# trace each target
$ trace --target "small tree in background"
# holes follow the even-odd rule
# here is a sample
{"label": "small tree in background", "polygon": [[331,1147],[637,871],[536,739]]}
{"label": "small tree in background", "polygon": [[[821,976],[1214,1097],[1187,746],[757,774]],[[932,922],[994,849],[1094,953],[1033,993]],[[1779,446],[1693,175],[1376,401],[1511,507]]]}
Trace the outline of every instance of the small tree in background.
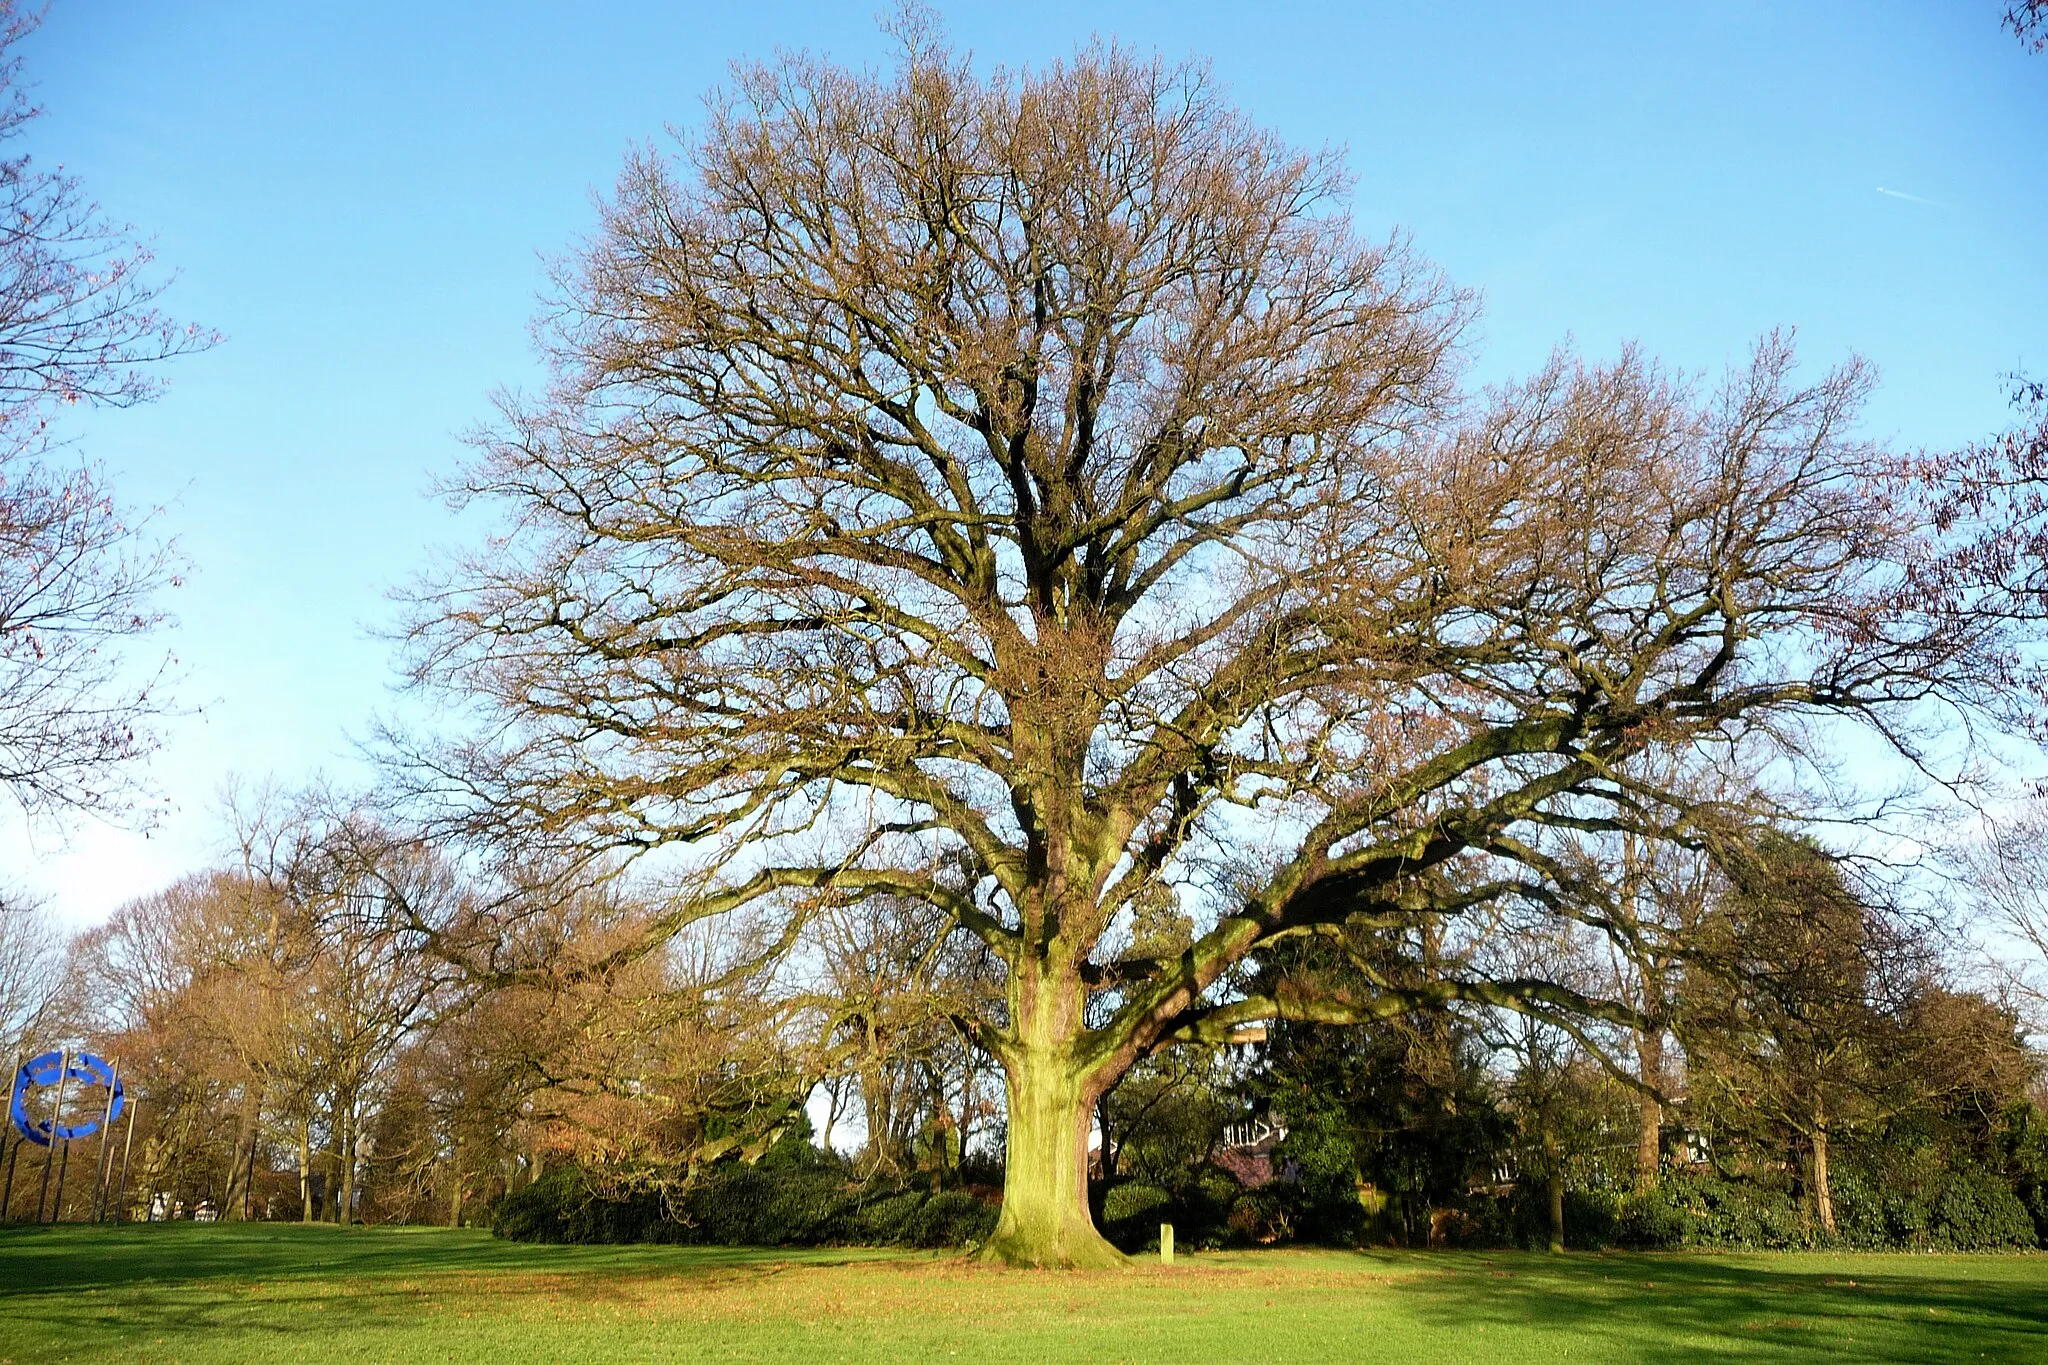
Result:
{"label": "small tree in background", "polygon": [[1738,1127],[1746,1120],[1793,1135],[1803,1149],[1809,1188],[1820,1227],[1830,1236],[1837,1232],[1830,1169],[1833,1150],[1847,1134],[1901,1108],[1914,1097],[1900,1017],[1925,960],[1848,886],[1834,860],[1809,841],[1766,830],[1723,859],[1729,885],[1702,925],[1683,1009],[1692,1097]]}

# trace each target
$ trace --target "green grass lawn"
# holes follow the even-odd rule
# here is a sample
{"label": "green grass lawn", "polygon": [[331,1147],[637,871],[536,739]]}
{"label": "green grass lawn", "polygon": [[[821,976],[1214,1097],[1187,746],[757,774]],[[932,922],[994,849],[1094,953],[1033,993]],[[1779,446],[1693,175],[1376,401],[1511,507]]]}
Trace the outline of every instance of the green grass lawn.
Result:
{"label": "green grass lawn", "polygon": [[989,1270],[948,1257],[897,1252],[545,1247],[500,1242],[476,1231],[179,1224],[141,1227],[0,1229],[0,1361],[492,1361],[748,1360],[917,1362],[922,1360],[1203,1362],[1840,1360],[1845,1361],[2048,1361],[2048,1257],[1920,1256],[1257,1252],[1187,1256],[1171,1269],[1145,1262],[1129,1273],[1082,1275]]}

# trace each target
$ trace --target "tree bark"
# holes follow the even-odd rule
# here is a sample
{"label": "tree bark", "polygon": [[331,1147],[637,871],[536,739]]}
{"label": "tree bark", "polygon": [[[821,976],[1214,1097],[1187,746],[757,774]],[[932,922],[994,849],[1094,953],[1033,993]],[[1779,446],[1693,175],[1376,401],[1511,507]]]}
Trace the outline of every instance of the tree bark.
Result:
{"label": "tree bark", "polygon": [[[828,1080],[824,1086],[828,1104],[820,1141],[822,1149],[828,1153],[833,1152],[832,1139],[841,1106],[841,1088],[837,1082]],[[536,1152],[536,1172],[538,1158]]]}
{"label": "tree bark", "polygon": [[1561,1254],[1565,1249],[1564,1198],[1564,1179],[1559,1145],[1553,1132],[1546,1128],[1543,1137],[1543,1146],[1546,1158],[1550,1232],[1548,1249],[1551,1254]]}
{"label": "tree bark", "polygon": [[356,1183],[356,1150],[357,1140],[355,1116],[355,1106],[352,1101],[344,1111],[339,1145],[339,1157],[341,1162],[340,1199],[337,1222],[345,1226],[352,1220]]}
{"label": "tree bark", "polygon": [[253,1153],[260,1114],[261,1092],[252,1080],[245,1083],[238,1124],[236,1141],[231,1154],[227,1187],[221,1210],[221,1221],[238,1220],[246,1217],[249,1194],[248,1184],[253,1175]]}
{"label": "tree bark", "polygon": [[304,1123],[299,1127],[297,1155],[302,1208],[302,1223],[314,1222],[314,1210],[311,1177],[310,1123]]}
{"label": "tree bark", "polygon": [[[1639,1188],[1647,1189],[1656,1186],[1660,1171],[1662,1106],[1654,1097],[1646,1093],[1639,1095],[1639,1131],[1637,1157],[1637,1182]],[[1640,1078],[1647,1084],[1655,1085],[1661,1073],[1663,1042],[1661,1034],[1640,1029],[1636,1034]]]}
{"label": "tree bark", "polygon": [[459,1145],[454,1148],[451,1163],[451,1177],[450,1228],[457,1228],[461,1227],[461,1220],[463,1201],[463,1177],[460,1156],[460,1149]]}
{"label": "tree bark", "polygon": [[974,1051],[968,1047],[962,1047],[963,1075],[960,1110],[957,1129],[958,1159],[956,1163],[956,1175],[964,1165],[973,1121],[974,1083],[977,1072]]}
{"label": "tree bark", "polygon": [[1093,1097],[1064,1055],[1047,1048],[1020,1049],[1007,1063],[1008,1125],[1004,1198],[997,1228],[979,1256],[1010,1265],[1073,1268],[1114,1268],[1128,1265],[1127,1259],[1096,1230],[1087,1203],[1086,1152]]}
{"label": "tree bark", "polygon": [[1832,1197],[1829,1164],[1829,1136],[1824,1105],[1817,1102],[1815,1106],[1812,1139],[1813,1169],[1813,1184],[1819,1221],[1824,1232],[1831,1237],[1836,1234],[1836,1223]]}
{"label": "tree bark", "polygon": [[[871,1060],[862,1070],[863,1105],[868,1129],[867,1159],[872,1169],[881,1170],[894,1174],[901,1170],[894,1138],[895,1115],[893,1111],[891,1085],[885,1068],[880,1062]],[[877,1046],[871,1035],[869,1042],[871,1059]]]}
{"label": "tree bark", "polygon": [[1114,1087],[1105,1090],[1096,1105],[1097,1116],[1096,1123],[1099,1138],[1100,1162],[1103,1180],[1106,1185],[1116,1174],[1110,1111],[1110,1101]]}

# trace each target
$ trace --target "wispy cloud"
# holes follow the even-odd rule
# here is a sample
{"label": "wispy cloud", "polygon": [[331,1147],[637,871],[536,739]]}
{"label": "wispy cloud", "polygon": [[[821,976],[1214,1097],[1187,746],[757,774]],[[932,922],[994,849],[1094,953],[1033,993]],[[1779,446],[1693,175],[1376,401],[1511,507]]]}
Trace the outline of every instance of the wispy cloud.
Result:
{"label": "wispy cloud", "polygon": [[1882,186],[1875,187],[1879,194],[1919,204],[1937,207],[1945,207],[1940,202],[1920,196]]}

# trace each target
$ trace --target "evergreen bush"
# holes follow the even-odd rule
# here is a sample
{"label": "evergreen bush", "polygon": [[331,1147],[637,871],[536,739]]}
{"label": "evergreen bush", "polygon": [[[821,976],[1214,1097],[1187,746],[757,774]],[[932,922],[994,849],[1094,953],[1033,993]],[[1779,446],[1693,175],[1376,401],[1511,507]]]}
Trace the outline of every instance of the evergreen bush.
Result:
{"label": "evergreen bush", "polygon": [[564,1166],[494,1202],[489,1214],[494,1234],[513,1240],[566,1243],[672,1242],[705,1245],[803,1246],[843,1244],[942,1247],[979,1243],[993,1231],[998,1208],[965,1191],[932,1192],[886,1182],[857,1182],[830,1158],[825,1162],[779,1161],[717,1167],[681,1193],[673,1213],[660,1192],[622,1190],[578,1167]]}

